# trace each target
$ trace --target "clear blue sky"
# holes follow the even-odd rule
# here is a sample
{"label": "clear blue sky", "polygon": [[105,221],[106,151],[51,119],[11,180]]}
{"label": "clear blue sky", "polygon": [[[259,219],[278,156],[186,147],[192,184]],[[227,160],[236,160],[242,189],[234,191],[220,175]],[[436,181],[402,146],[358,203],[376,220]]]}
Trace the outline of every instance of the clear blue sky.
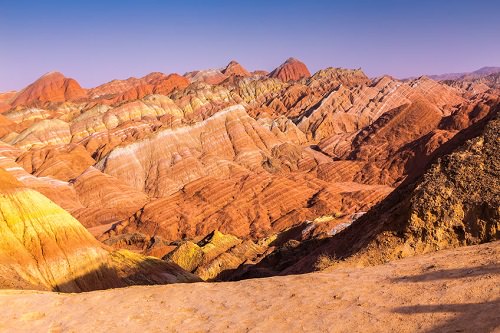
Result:
{"label": "clear blue sky", "polygon": [[76,79],[85,87],[91,87],[112,79],[144,75],[152,71],[183,73],[190,70],[222,67],[233,58],[250,70],[260,69],[271,70],[291,55],[305,62],[312,72],[328,66],[363,68],[368,75],[377,76],[385,73],[400,77],[427,74],[473,70],[486,65],[500,66],[500,1],[478,0],[463,1],[425,0],[363,0],[338,1],[204,0],[162,1],[156,0],[42,1],[0,0],[0,91],[20,89],[48,71],[56,70]]}

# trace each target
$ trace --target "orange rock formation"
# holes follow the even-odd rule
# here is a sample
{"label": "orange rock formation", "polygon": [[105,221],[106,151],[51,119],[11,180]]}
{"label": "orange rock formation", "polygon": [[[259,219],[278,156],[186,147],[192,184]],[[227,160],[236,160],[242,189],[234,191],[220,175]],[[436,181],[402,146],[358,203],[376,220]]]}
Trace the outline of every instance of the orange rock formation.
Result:
{"label": "orange rock formation", "polygon": [[311,76],[311,75],[306,65],[300,61],[294,58],[289,58],[281,65],[272,71],[269,76],[273,78],[277,78],[285,82],[292,81],[297,81],[303,78],[307,78]]}
{"label": "orange rock formation", "polygon": [[[296,262],[305,255],[303,244],[316,244],[313,248],[324,249],[322,242],[354,221],[382,201],[396,188],[420,177],[432,162],[464,143],[464,134],[490,119],[499,106],[498,72],[440,82],[424,77],[401,81],[388,76],[370,79],[359,69],[327,68],[311,75],[305,65],[292,57],[270,73],[249,72],[233,60],[223,69],[195,71],[184,75],[152,73],[143,77],[112,81],[88,90],[82,89],[77,82],[58,73],[49,73],[19,92],[0,93],[0,167],[22,188],[22,192],[51,207],[73,225],[78,221],[101,241],[116,249],[124,248],[161,257],[173,251],[169,258],[208,280],[273,274],[288,269],[298,271],[312,269],[314,260],[303,265]],[[199,259],[206,245],[201,241],[216,230],[235,242],[228,248],[222,247]],[[25,280],[43,288],[54,288],[59,282],[40,282],[46,277]],[[109,258],[110,248],[103,248],[101,257]],[[99,244],[78,224],[92,244]],[[259,272],[246,269],[253,265]],[[16,214],[21,214],[22,208],[16,207]],[[195,257],[184,259],[192,251]],[[38,207],[42,216],[45,208]]]}

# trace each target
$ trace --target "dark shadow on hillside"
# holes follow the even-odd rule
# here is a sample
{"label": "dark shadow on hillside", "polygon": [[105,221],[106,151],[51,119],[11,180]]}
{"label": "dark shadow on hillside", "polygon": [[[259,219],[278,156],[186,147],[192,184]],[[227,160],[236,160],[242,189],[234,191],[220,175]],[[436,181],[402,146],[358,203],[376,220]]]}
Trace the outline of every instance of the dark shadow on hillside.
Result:
{"label": "dark shadow on hillside", "polygon": [[491,332],[500,326],[500,299],[488,302],[480,303],[450,304],[428,305],[419,305],[394,308],[393,312],[408,315],[419,313],[437,313],[441,312],[455,314],[452,318],[443,323],[438,325],[427,331],[427,333],[458,332]]}
{"label": "dark shadow on hillside", "polygon": [[[277,275],[283,275],[307,273],[316,270],[315,265],[321,256],[326,255],[342,260],[352,256],[364,249],[381,233],[390,234],[403,240],[408,222],[411,204],[410,200],[413,192],[422,176],[439,158],[452,152],[469,140],[482,134],[489,121],[497,117],[498,107],[495,107],[483,118],[472,125],[462,130],[434,151],[426,163],[413,170],[407,170],[408,174],[404,181],[391,193],[348,227],[332,237],[305,241],[293,247],[279,246],[257,264],[245,264],[236,269],[226,271],[220,276],[226,276],[230,280],[236,280]],[[422,140],[421,138],[414,141]]]}
{"label": "dark shadow on hillside", "polygon": [[80,276],[74,278],[53,288],[53,291],[70,293],[126,287],[136,285],[158,285],[176,283],[183,283],[198,282],[202,280],[195,276],[182,270],[178,265],[157,259],[146,258],[141,261],[129,266],[116,266],[112,264],[102,263],[98,268]]}
{"label": "dark shadow on hillside", "polygon": [[287,242],[291,240],[299,240],[301,239],[303,230],[308,226],[308,222],[303,222],[284,231],[278,234],[278,235],[275,240],[274,240],[268,245],[273,246],[282,246]]}
{"label": "dark shadow on hillside", "polygon": [[[284,271],[298,262],[302,258],[311,255],[315,249],[328,242],[329,238],[325,239],[318,239],[308,240],[301,242],[297,245],[286,242],[267,255],[260,261],[257,263],[244,263],[235,269],[230,269],[222,271],[218,276],[216,280],[219,281],[234,281],[253,278],[262,278],[281,275],[288,275]],[[306,273],[305,271],[299,273]]]}

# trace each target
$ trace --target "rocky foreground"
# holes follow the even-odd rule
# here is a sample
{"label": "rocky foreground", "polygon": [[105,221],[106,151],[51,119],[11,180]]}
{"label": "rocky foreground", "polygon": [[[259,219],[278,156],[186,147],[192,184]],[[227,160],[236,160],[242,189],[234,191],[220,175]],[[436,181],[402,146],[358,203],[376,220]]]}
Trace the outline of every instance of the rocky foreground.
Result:
{"label": "rocky foreground", "polygon": [[220,283],[203,283],[156,286],[140,286],[76,294],[66,294],[49,292],[0,290],[0,307],[2,311],[0,331],[5,332],[185,332],[218,332],[222,331],[241,332],[417,332],[487,332],[500,330],[500,316],[498,311],[500,303],[500,241],[486,244],[436,252],[431,254],[394,261],[384,265],[361,268],[342,268],[327,272]]}

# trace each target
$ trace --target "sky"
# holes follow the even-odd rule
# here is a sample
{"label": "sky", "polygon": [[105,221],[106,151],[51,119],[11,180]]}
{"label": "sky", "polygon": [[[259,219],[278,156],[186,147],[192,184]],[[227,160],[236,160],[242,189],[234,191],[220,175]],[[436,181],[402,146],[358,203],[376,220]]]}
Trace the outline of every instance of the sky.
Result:
{"label": "sky", "polygon": [[149,0],[77,0],[55,1],[0,0],[0,91],[19,90],[49,71],[59,71],[75,79],[84,87],[89,88],[112,80],[143,76],[153,71],[184,73],[191,70],[223,67],[231,60],[236,60],[249,70],[272,70],[289,57],[295,57],[303,61],[312,72],[328,67],[362,68],[370,77],[388,74],[401,78],[426,74],[472,71],[483,66],[500,66],[500,0],[447,1],[443,0],[352,0],[348,1],[322,0],[284,1],[274,0],[185,0],[171,1]]}

